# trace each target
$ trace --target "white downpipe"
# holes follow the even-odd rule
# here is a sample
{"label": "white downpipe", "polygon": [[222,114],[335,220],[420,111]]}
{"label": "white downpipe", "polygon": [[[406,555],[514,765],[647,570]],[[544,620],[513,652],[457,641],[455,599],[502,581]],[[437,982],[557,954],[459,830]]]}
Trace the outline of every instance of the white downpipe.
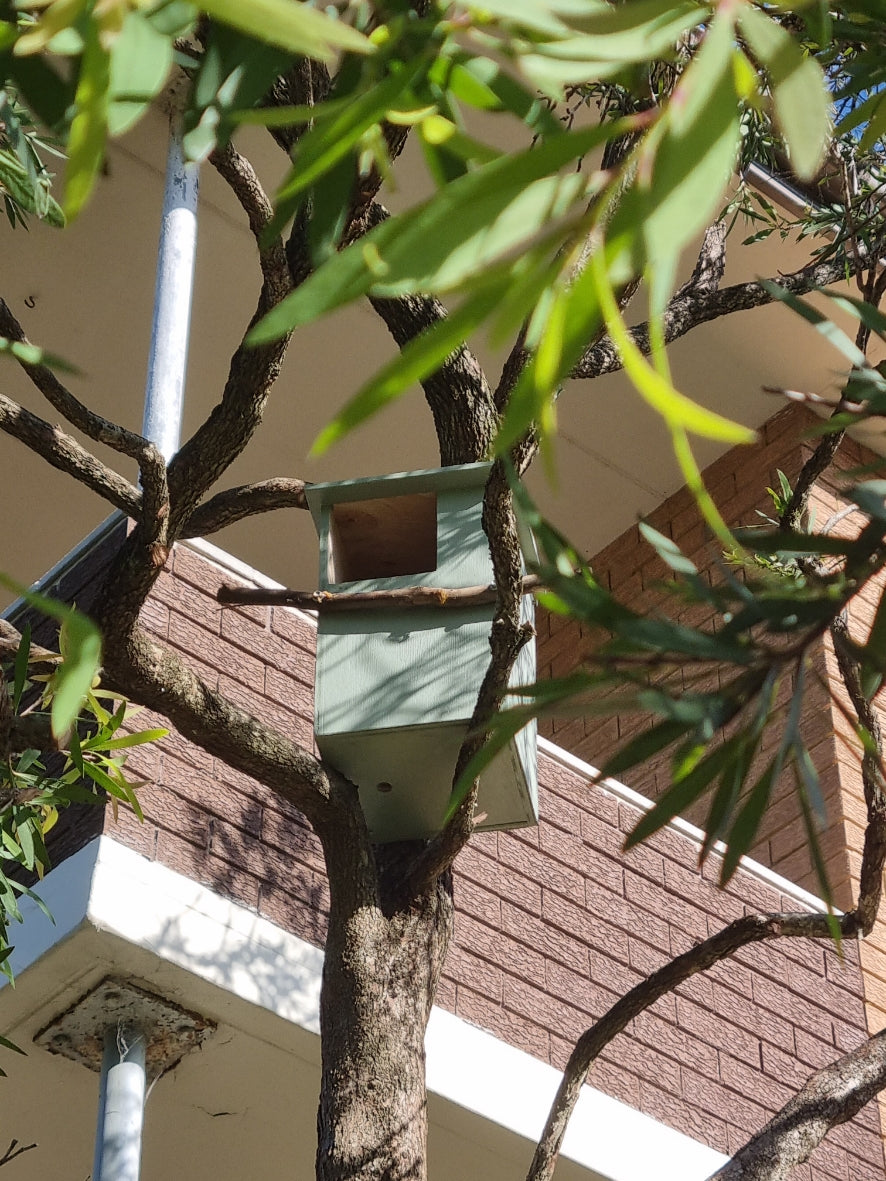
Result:
{"label": "white downpipe", "polygon": [[143,434],[156,445],[167,461],[176,453],[180,440],[196,250],[197,226],[198,165],[185,162],[180,130],[175,122],[170,135],[156,278],[151,340],[146,385]]}
{"label": "white downpipe", "polygon": [[113,1026],[105,1031],[100,1087],[95,1152],[92,1176],[94,1181],[138,1181],[140,1169],[146,1088],[145,1049],[146,1043],[144,1033],[135,1027]]}

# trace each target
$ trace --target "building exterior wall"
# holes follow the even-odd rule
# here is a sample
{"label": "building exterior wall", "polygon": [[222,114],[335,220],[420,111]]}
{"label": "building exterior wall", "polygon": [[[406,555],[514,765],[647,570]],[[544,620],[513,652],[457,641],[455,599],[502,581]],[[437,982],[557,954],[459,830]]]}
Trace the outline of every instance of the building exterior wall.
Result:
{"label": "building exterior wall", "polygon": [[[821,682],[808,681],[808,702],[803,723],[809,749],[819,771],[830,821],[822,839],[829,878],[838,906],[851,907],[858,885],[866,819],[859,746],[845,712],[852,713],[830,640],[824,640],[815,649],[812,662]],[[765,424],[757,447],[730,450],[705,472],[705,481],[725,519],[732,525],[750,526],[761,522],[760,513],[772,515],[772,502],[766,487],[778,487],[779,469],[793,482],[815,441],[802,436],[818,420],[801,406],[788,406]],[[817,891],[797,796],[789,774],[779,785],[751,855],[803,887]],[[629,529],[592,559],[593,571],[613,592],[635,609],[655,610],[663,600],[657,585],[668,572],[636,528]],[[649,719],[617,714],[604,720],[546,719],[539,730],[592,764],[600,765]],[[819,480],[809,502],[816,526],[851,536],[859,528],[840,496],[843,473],[869,465],[879,457],[847,438],[832,469]],[[648,519],[655,528],[673,538],[708,576],[723,557],[713,545],[687,490],[682,489],[662,504]],[[596,639],[574,622],[543,614],[539,622],[539,676],[563,676],[593,650]],[[869,1031],[873,1034],[886,1027],[886,906],[883,902],[874,932],[859,945]],[[883,587],[882,578],[867,585],[851,605],[850,628],[862,641],[872,622]],[[631,785],[653,799],[669,782],[668,758],[663,754],[631,774]]]}
{"label": "building exterior wall", "polygon": [[[793,483],[813,443],[800,439],[805,429],[818,420],[802,407],[791,405],[770,419],[760,431],[760,442],[753,448],[734,448],[705,470],[705,482],[724,519],[732,526],[762,526],[774,510],[767,488],[778,488],[779,470]],[[835,740],[833,713],[826,683],[834,665],[823,642],[812,650],[813,664],[822,681],[808,677],[808,707],[803,725],[806,740],[820,773],[831,825],[821,838],[830,880],[838,905],[850,905],[851,890],[844,803],[839,768],[843,754]],[[635,610],[655,612],[663,607],[661,584],[671,573],[634,525],[591,559],[596,577],[622,601]],[[752,856],[803,887],[817,893],[817,884],[807,851],[799,803],[789,775],[784,777],[764,818]],[[619,714],[603,718],[549,719],[540,722],[540,732],[596,766],[602,766],[614,752],[641,729],[652,725],[649,715]],[[723,555],[704,524],[690,492],[685,487],[663,502],[647,519],[653,527],[673,539],[707,578],[722,578]],[[575,621],[539,612],[538,677],[563,676],[590,654],[601,639]],[[631,786],[650,798],[656,798],[670,783],[669,751],[652,758],[631,773]],[[834,478],[817,489],[813,505],[819,521],[826,519],[838,502]],[[687,605],[676,618],[695,627],[708,623],[714,614],[707,605]],[[704,679],[693,679],[692,686],[701,689],[716,685],[717,671],[712,669]],[[764,737],[763,755],[767,753],[779,736],[772,731]],[[690,818],[702,825],[705,803]]]}
{"label": "building exterior wall", "polygon": [[[715,889],[716,865],[698,873],[698,840],[673,827],[625,857],[620,848],[641,807],[629,794],[594,784],[583,766],[548,749],[540,763],[542,824],[536,829],[484,834],[473,841],[458,860],[456,879],[457,928],[437,1000],[445,1007],[541,1059],[562,1067],[576,1037],[647,973],[744,912],[803,908],[773,878],[742,868],[724,893]],[[592,1085],[724,1152],[733,1151],[764,1123],[811,1071],[861,1042],[866,1024],[856,946],[847,944],[842,962],[829,944],[792,941],[755,946],[658,1001],[613,1042],[591,1075]],[[141,824],[125,808],[103,818],[105,834],[247,906],[318,946],[323,942],[327,894],[320,847],[298,814],[260,784],[225,767],[175,734],[133,755],[132,770],[149,781],[139,792],[146,819]],[[314,629],[309,618],[283,608],[220,608],[214,591],[231,576],[192,548],[177,547],[145,610],[144,623],[205,676],[248,709],[311,745]],[[883,1178],[884,1172],[878,1111],[870,1106],[852,1123],[836,1130],[795,1176],[817,1181]],[[69,591],[85,584],[102,557],[101,546],[69,580]],[[163,723],[143,710],[138,727]],[[74,822],[95,828],[94,810]],[[66,849],[78,843],[69,827]]]}

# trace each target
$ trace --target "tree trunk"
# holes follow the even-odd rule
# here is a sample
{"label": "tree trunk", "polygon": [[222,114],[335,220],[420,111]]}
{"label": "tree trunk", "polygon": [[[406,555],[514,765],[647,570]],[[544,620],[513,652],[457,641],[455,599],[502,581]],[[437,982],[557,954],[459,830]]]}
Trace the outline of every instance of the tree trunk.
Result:
{"label": "tree trunk", "polygon": [[[332,850],[324,840],[332,894],[321,998],[322,1081],[318,1118],[317,1181],[425,1181],[427,1125],[424,1035],[452,927],[451,883],[448,874],[415,899],[398,898],[403,868],[416,846],[391,845],[375,849],[378,877],[375,898],[341,883],[355,880],[354,848]],[[348,858],[350,866],[335,864]]]}

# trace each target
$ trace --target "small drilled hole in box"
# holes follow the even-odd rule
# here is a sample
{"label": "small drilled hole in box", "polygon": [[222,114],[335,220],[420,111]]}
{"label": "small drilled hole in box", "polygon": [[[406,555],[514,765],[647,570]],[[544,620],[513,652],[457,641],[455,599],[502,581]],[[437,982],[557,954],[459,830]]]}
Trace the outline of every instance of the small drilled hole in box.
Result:
{"label": "small drilled hole in box", "polygon": [[435,493],[427,492],[395,497],[380,497],[369,500],[337,503],[331,508],[329,580],[333,583],[378,579],[431,572],[437,567],[437,498]]}

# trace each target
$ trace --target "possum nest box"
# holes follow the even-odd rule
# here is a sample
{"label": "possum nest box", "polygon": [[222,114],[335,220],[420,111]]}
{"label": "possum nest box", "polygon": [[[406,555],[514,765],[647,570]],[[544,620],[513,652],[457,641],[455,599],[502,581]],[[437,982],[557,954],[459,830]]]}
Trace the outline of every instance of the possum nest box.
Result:
{"label": "possum nest box", "polygon": [[[490,658],[489,640],[494,606],[399,607],[319,613],[315,695],[315,734],[321,755],[359,787],[361,801],[373,839],[379,842],[430,837],[441,829],[451,794],[454,768]],[[481,522],[483,495],[491,464],[483,463],[309,486],[306,495],[320,538],[320,589],[333,593],[407,589],[418,586],[455,589],[489,584],[494,580],[487,540]],[[537,823],[536,731],[534,722],[523,729],[494,760],[481,776],[477,812],[484,815],[480,828],[509,828]],[[515,687],[535,680],[535,647],[532,641],[521,650],[510,681]],[[523,596],[523,619],[533,620],[533,598]]]}

